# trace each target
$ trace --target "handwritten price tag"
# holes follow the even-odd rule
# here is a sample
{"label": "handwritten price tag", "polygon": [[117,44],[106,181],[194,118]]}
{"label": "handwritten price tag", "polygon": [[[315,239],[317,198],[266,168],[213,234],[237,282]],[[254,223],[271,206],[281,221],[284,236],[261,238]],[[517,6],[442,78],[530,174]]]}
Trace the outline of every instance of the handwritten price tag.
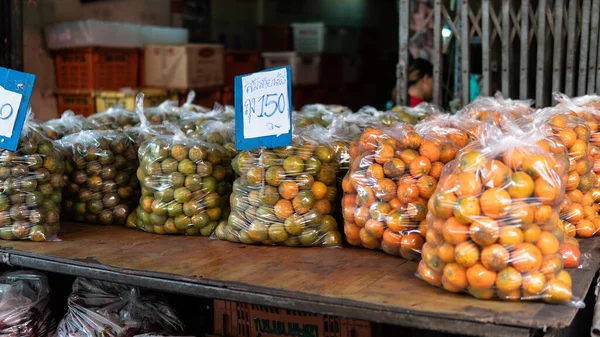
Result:
{"label": "handwritten price tag", "polygon": [[237,150],[249,150],[264,147],[270,148],[291,145],[292,120],[291,113],[292,109],[291,94],[291,71],[290,66],[275,68],[251,74],[236,77],[234,90],[235,100],[236,146]]}
{"label": "handwritten price tag", "polygon": [[0,148],[15,151],[17,148],[21,133],[24,124],[31,95],[35,81],[35,75],[20,72],[0,67]]}

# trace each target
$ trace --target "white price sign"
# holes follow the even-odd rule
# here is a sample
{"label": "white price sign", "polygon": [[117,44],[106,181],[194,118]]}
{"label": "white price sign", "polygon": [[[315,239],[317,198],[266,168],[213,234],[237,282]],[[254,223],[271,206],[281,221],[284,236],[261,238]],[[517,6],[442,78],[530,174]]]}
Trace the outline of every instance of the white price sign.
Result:
{"label": "white price sign", "polygon": [[15,92],[9,91],[0,86],[0,136],[9,138],[12,137],[14,127],[20,106],[21,100],[23,95]]}
{"label": "white price sign", "polygon": [[292,128],[291,117],[291,71],[289,67],[282,67],[242,76],[236,77],[235,94],[236,126],[236,145],[239,150],[245,150],[263,147],[273,147],[290,145]]}
{"label": "white price sign", "polygon": [[35,75],[0,67],[0,148],[15,151],[17,148],[23,126],[25,122],[29,102],[35,81]]}

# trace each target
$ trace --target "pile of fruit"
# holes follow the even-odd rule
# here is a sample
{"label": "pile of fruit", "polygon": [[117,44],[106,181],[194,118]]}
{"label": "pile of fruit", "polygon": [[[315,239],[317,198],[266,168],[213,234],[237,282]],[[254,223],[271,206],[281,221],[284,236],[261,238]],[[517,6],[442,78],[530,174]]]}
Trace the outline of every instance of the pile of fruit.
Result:
{"label": "pile of fruit", "polygon": [[221,239],[248,244],[256,244],[298,246],[341,246],[341,239],[336,220],[331,214],[336,205],[338,195],[336,185],[339,163],[333,148],[328,143],[320,143],[308,136],[308,130],[297,130],[291,146],[253,151],[242,151],[232,162],[233,169],[239,177],[234,182],[231,197],[231,214],[227,222],[219,224],[215,231],[216,236]]}
{"label": "pile of fruit", "polygon": [[65,172],[67,176],[67,184],[64,195],[63,209],[68,218],[80,222],[105,225],[118,224],[124,224],[139,194],[139,183],[135,173],[137,166],[137,155],[132,141],[123,131],[92,131],[79,132],[63,138],[58,143],[64,149],[65,157]]}
{"label": "pile of fruit", "polygon": [[0,238],[7,240],[20,240],[43,241],[54,239],[60,228],[59,219],[63,185],[64,165],[61,152],[55,147],[55,143],[42,134],[42,128],[31,120],[27,120],[16,152],[0,149],[0,186],[2,186],[0,194]]}

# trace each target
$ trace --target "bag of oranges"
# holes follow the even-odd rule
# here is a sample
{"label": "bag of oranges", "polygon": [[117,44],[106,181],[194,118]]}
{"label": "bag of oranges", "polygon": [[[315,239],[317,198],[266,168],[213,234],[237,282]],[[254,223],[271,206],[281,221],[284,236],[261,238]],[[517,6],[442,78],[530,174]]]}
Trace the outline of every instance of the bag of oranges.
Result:
{"label": "bag of oranges", "polygon": [[435,189],[445,164],[452,160],[459,149],[468,143],[466,132],[445,126],[451,117],[447,117],[418,125],[414,131],[411,127],[398,124],[391,128],[380,129],[368,128],[350,150],[352,157],[349,171],[341,184],[345,194],[342,200],[344,223],[344,229],[348,243],[371,249],[382,249],[389,254],[402,256],[411,259],[418,259],[426,232],[425,221],[428,201]]}
{"label": "bag of oranges", "polygon": [[263,148],[251,151],[242,151],[232,162],[233,169],[239,177],[235,180],[231,197],[231,214],[227,222],[219,224],[215,231],[216,238],[247,244],[281,245],[292,246],[341,246],[341,236],[338,230],[336,221],[332,214],[337,200],[336,175],[339,169],[339,162],[332,147],[327,142],[320,142],[317,133],[326,133],[324,129],[316,127],[305,129],[295,129],[291,146],[269,149]]}
{"label": "bag of oranges", "polygon": [[565,186],[561,178],[566,172],[567,168],[555,159],[554,155],[536,143],[544,137],[539,133],[522,133],[504,134],[498,129],[459,152],[455,160],[446,165],[439,183],[428,204],[427,233],[418,270],[418,276],[433,286],[441,287],[451,292],[466,292],[477,298],[485,299],[520,300],[541,299],[553,303],[573,303],[570,275],[563,270],[563,262],[559,249],[563,237],[559,224],[559,208],[565,196]]}
{"label": "bag of oranges", "polygon": [[231,191],[231,154],[219,145],[206,143],[200,140],[187,137],[177,126],[168,124],[168,128],[174,134],[157,136],[142,144],[138,152],[139,164],[137,176],[140,181],[142,193],[137,209],[129,216],[126,226],[158,234],[172,234],[209,236],[221,221],[227,219],[229,212],[229,195]]}

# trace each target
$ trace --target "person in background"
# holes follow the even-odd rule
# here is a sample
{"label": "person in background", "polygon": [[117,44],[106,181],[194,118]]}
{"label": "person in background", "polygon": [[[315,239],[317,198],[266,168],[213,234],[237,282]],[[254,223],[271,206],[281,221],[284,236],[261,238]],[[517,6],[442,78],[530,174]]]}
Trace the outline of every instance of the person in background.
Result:
{"label": "person in background", "polygon": [[[427,60],[419,58],[412,60],[408,68],[408,76],[407,80],[409,103],[409,107],[414,107],[423,102],[429,102],[432,100],[433,90],[433,65]],[[396,99],[397,88],[394,88],[392,95],[392,101],[388,102],[386,106],[388,110],[393,107],[393,103]]]}

